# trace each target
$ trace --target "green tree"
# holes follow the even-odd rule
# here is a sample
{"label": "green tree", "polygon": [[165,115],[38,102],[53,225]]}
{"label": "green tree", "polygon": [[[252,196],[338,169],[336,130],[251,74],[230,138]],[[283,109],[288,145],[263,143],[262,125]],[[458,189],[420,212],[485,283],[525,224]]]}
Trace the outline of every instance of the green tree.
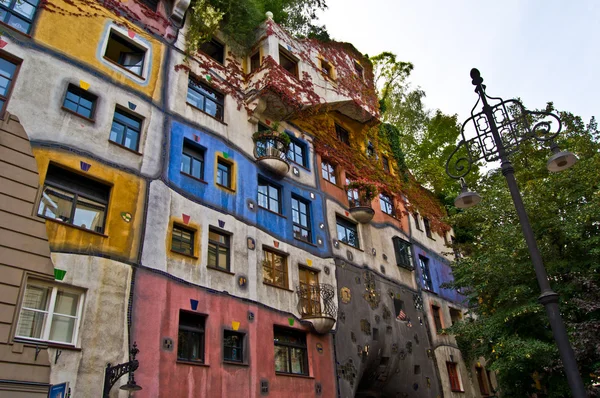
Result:
{"label": "green tree", "polygon": [[[450,331],[456,334],[461,348],[468,359],[489,358],[490,369],[497,371],[503,396],[525,396],[534,392],[553,398],[570,397],[567,383],[544,309],[537,301],[539,290],[528,251],[522,235],[519,222],[504,178],[498,169],[481,178],[477,188],[483,199],[480,205],[454,215],[451,220],[456,229],[470,232],[466,239],[464,234],[459,248],[468,255],[453,264],[454,282],[451,286],[465,291],[475,317],[453,326]],[[549,173],[545,167],[550,151],[534,141],[527,142],[518,153],[511,157],[527,211],[553,288],[561,297],[560,305],[585,383],[590,387],[590,395],[597,396],[591,385],[599,381],[600,369],[600,215],[600,139],[594,119],[587,127],[579,117],[566,112],[559,112],[565,128],[557,143],[579,155],[580,161],[571,169],[558,173]],[[550,102],[546,110],[554,110]]]}

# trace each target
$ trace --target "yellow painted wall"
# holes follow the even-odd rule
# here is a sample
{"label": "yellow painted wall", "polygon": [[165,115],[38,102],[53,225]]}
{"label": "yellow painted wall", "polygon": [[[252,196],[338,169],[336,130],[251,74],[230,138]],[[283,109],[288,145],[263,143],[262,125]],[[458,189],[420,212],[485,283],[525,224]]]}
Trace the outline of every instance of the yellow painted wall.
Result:
{"label": "yellow painted wall", "polygon": [[[75,3],[84,13],[62,0],[50,0],[53,8],[63,9],[74,15],[51,12],[44,9],[39,10],[34,35],[35,40],[44,44],[92,67],[105,73],[118,81],[146,94],[156,100],[160,100],[160,90],[161,78],[159,73],[161,62],[165,49],[162,44],[147,33],[123,18],[118,17],[99,3],[93,3],[100,11],[92,9],[84,1]],[[152,47],[152,56],[151,69],[146,80],[147,84],[142,85],[130,79],[125,71],[121,72],[102,63],[97,57],[98,48],[101,44],[106,26],[111,21],[133,31],[151,43]],[[96,16],[87,16],[88,12]]]}
{"label": "yellow painted wall", "polygon": [[[75,154],[43,148],[34,148],[33,152],[38,165],[41,187],[44,182],[49,162],[59,165],[72,171],[103,182],[112,185],[106,217],[104,233],[105,236],[73,227],[67,224],[46,220],[46,228],[51,250],[56,251],[70,251],[95,255],[103,254],[125,259],[131,261],[135,261],[138,253],[140,242],[140,233],[142,228],[146,181],[136,176]],[[92,165],[88,172],[81,171],[80,160]],[[132,217],[128,224],[120,214],[127,211]]]}

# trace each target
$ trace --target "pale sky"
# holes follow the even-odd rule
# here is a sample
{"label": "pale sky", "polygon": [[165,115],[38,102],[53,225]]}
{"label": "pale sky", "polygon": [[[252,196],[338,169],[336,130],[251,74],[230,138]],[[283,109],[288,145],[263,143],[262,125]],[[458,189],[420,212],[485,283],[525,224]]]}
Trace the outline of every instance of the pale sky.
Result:
{"label": "pale sky", "polygon": [[600,92],[600,0],[504,0],[500,1],[480,0],[327,0],[329,8],[320,18],[334,39],[353,43],[358,50],[371,56],[387,50],[395,53],[399,60],[412,62],[415,67],[410,79],[412,85],[421,87],[427,94],[425,102],[429,109],[439,109],[448,114],[458,113],[460,123],[469,116],[477,98],[469,76],[470,68],[477,67],[481,72],[488,94],[506,99],[520,97],[528,109],[543,108],[548,101],[553,101],[558,108],[581,116],[586,124],[592,115],[600,118],[597,105]]}

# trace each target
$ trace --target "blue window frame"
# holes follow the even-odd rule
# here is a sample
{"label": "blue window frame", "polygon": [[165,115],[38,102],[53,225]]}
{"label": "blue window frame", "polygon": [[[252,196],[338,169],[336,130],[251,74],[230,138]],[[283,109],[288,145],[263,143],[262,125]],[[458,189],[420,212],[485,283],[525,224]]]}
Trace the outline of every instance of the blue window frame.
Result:
{"label": "blue window frame", "polygon": [[433,291],[433,284],[430,273],[429,266],[429,259],[425,257],[419,255],[419,265],[421,269],[421,277],[422,283],[424,288],[430,291]]}
{"label": "blue window frame", "polygon": [[204,150],[201,148],[193,144],[186,139],[184,142],[182,154],[181,167],[180,169],[181,173],[185,174],[202,181],[204,174]]}
{"label": "blue window frame", "polygon": [[293,231],[294,237],[297,239],[309,242],[311,241],[310,210],[310,203],[296,196],[292,196],[292,209]]}
{"label": "blue window frame", "polygon": [[227,188],[231,188],[231,164],[219,159],[217,163],[217,184],[223,186]]}
{"label": "blue window frame", "polygon": [[210,87],[190,77],[189,82],[187,96],[187,103],[217,119],[223,122],[224,111],[224,95]]}
{"label": "blue window frame", "polygon": [[290,144],[287,154],[287,158],[291,161],[304,167],[308,167],[307,153],[307,149],[305,144],[298,140],[291,137]]}
{"label": "blue window frame", "polygon": [[72,84],[69,84],[64,101],[63,106],[64,109],[88,119],[94,119],[94,113],[97,97],[83,89]]}
{"label": "blue window frame", "polygon": [[258,184],[258,205],[263,208],[264,208],[273,212],[281,214],[282,210],[281,201],[281,188],[278,186],[267,181],[263,179],[259,179]]}
{"label": "blue window frame", "polygon": [[134,116],[117,108],[114,114],[109,140],[137,152],[139,145],[139,140],[141,129],[142,119]]}
{"label": "blue window frame", "polygon": [[2,22],[23,33],[28,34],[30,33],[32,23],[36,13],[39,0],[0,0],[0,17]]}

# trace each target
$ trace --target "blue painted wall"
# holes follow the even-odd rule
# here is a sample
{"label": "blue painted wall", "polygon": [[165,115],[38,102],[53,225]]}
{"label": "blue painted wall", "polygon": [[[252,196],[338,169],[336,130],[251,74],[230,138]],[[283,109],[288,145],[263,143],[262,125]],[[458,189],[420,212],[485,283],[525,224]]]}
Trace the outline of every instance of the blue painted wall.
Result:
{"label": "blue painted wall", "polygon": [[[269,174],[259,169],[256,163],[240,152],[231,148],[222,139],[178,122],[173,122],[171,128],[171,136],[168,171],[168,178],[171,185],[196,201],[227,213],[248,224],[253,225],[273,235],[278,239],[319,256],[331,255],[322,195],[318,190],[297,184],[290,179],[276,180],[269,178]],[[292,193],[310,202],[310,217],[313,245],[293,238],[291,200]],[[183,143],[186,138],[205,149],[204,183],[185,175],[180,172]],[[258,180],[259,175],[281,186],[282,215],[276,214],[257,206]],[[229,192],[217,186],[215,180],[216,157],[222,153],[229,154],[227,159],[235,163],[237,188],[235,192]],[[248,207],[248,198],[255,203],[254,211]],[[319,223],[324,223],[325,228],[319,229]],[[315,200],[310,197],[311,191],[315,196]],[[198,136],[198,141],[194,140],[194,135]],[[301,172],[309,172],[302,168]],[[317,243],[320,238],[321,244]]]}
{"label": "blue painted wall", "polygon": [[439,288],[441,284],[453,281],[452,271],[448,261],[434,253],[415,243],[412,244],[414,266],[419,285],[423,288],[425,288],[422,280],[422,271],[419,262],[419,256],[423,256],[429,260],[429,272],[432,280],[433,290],[434,293],[447,300],[457,303],[462,303],[466,298],[455,290]]}

